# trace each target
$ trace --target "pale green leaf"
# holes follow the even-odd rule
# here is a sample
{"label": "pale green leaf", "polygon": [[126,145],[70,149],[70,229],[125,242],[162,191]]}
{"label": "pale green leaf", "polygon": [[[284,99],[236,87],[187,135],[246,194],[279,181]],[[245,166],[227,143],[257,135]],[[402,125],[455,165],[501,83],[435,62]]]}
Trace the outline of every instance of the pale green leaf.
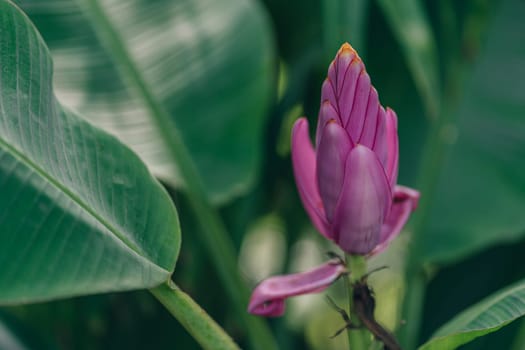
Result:
{"label": "pale green leaf", "polygon": [[419,350],[452,350],[479,337],[495,331],[515,320],[525,315],[525,279],[508,288],[498,292],[486,299],[464,311],[442,327],[433,335],[431,339],[419,348]]}
{"label": "pale green leaf", "polygon": [[137,156],[115,138],[98,129],[63,107],[55,98],[52,86],[52,63],[50,54],[42,39],[27,17],[9,1],[0,0],[0,265],[0,304],[13,304],[95,293],[153,287],[169,279],[174,267],[180,244],[180,233],[176,211],[167,193],[152,176]]}
{"label": "pale green leaf", "polygon": [[[263,127],[270,100],[274,72],[273,49],[269,27],[262,8],[253,0],[155,0],[79,0],[18,0],[19,4],[35,22],[51,49],[56,69],[55,81],[57,93],[64,104],[82,113],[97,125],[114,134],[138,153],[156,176],[173,185],[180,185],[182,180],[177,173],[177,161],[173,154],[172,134],[179,131],[199,171],[209,197],[215,201],[224,201],[247,190],[256,176],[261,155]],[[123,45],[124,52],[116,55],[115,42]],[[162,114],[173,121],[174,125],[162,121]]]}
{"label": "pale green leaf", "polygon": [[451,144],[447,159],[440,175],[440,179],[431,212],[429,227],[422,232],[421,243],[421,254],[426,261],[439,262],[451,261],[495,243],[520,239],[525,233],[525,46],[516,43],[525,43],[525,34],[522,15],[525,11],[525,2],[518,0],[507,0],[502,3],[499,14],[495,19],[483,51],[466,88],[465,97],[459,112],[458,124],[447,125],[442,132],[442,137]]}

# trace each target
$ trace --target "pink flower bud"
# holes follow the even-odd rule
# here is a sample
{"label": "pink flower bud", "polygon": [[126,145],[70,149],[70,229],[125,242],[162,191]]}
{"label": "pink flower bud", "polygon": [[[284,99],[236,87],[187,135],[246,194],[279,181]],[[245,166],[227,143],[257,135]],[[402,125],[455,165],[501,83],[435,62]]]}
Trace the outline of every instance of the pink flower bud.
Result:
{"label": "pink flower bud", "polygon": [[[350,254],[371,255],[382,252],[399,233],[418,203],[419,191],[396,185],[398,170],[398,150],[397,117],[393,110],[381,107],[376,90],[371,86],[370,79],[360,58],[349,44],[345,42],[328,69],[328,76],[322,87],[321,103],[316,134],[316,150],[310,141],[307,121],[304,117],[296,121],[292,133],[292,162],[299,194],[304,206],[314,225],[322,235],[338,244],[341,249]],[[269,278],[260,283],[253,292],[248,309],[250,313],[263,316],[279,316],[284,313],[285,299],[292,296],[323,291],[346,271],[342,261],[336,259],[307,272]]]}
{"label": "pink flower bud", "polygon": [[363,64],[357,53],[349,44],[344,43],[328,69],[328,76],[323,84],[319,116],[316,135],[316,150],[312,146],[308,133],[308,121],[302,117],[295,123],[292,134],[292,157],[294,172],[299,193],[305,208],[316,228],[326,237],[334,241],[347,253],[366,255],[380,252],[397,236],[417,205],[419,195],[417,191],[396,185],[398,170],[398,155],[397,117],[393,110],[381,107],[377,92],[372,86]]}

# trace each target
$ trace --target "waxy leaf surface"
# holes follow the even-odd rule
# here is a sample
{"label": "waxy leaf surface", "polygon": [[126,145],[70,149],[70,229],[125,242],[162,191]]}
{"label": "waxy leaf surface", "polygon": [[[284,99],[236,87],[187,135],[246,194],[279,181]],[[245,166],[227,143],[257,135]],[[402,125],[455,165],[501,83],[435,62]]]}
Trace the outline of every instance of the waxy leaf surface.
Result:
{"label": "waxy leaf surface", "polygon": [[0,304],[15,304],[95,293],[153,287],[167,280],[173,271],[180,244],[180,235],[177,213],[168,195],[136,155],[114,137],[96,128],[60,104],[55,97],[52,87],[53,66],[50,54],[41,37],[27,17],[9,1],[1,0],[0,5],[0,247]]}
{"label": "waxy leaf surface", "polygon": [[179,132],[198,170],[209,197],[216,202],[222,202],[247,190],[254,181],[260,160],[265,117],[269,106],[274,73],[273,48],[270,31],[262,8],[253,0],[155,0],[58,0],[21,0],[16,1],[35,23],[49,46],[55,62],[55,82],[57,94],[65,105],[72,107],[97,125],[115,135],[134,150],[146,163],[155,175],[171,185],[183,185],[173,153],[172,135]]}

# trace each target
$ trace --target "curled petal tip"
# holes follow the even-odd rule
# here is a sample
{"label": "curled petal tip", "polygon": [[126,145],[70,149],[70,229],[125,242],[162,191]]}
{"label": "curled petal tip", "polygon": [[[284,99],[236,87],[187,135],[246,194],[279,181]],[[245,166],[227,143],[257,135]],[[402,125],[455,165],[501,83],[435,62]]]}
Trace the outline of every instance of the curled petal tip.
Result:
{"label": "curled petal tip", "polygon": [[305,272],[294,274],[277,276],[271,277],[261,282],[254,290],[249,302],[248,311],[253,314],[268,317],[274,317],[281,316],[285,310],[285,299],[294,296],[319,292],[325,289],[347,271],[341,260],[334,259],[320,266]]}
{"label": "curled petal tip", "polygon": [[398,236],[406,222],[407,222],[412,212],[417,208],[420,194],[417,190],[402,186],[395,186],[392,208],[381,228],[381,237],[379,243],[370,254],[371,256],[379,253],[385,250],[391,242],[394,239]]}
{"label": "curled petal tip", "polygon": [[394,124],[396,131],[397,131],[398,124],[397,115],[393,109],[389,107],[386,107],[386,112],[390,114],[391,114],[392,118],[393,118]]}

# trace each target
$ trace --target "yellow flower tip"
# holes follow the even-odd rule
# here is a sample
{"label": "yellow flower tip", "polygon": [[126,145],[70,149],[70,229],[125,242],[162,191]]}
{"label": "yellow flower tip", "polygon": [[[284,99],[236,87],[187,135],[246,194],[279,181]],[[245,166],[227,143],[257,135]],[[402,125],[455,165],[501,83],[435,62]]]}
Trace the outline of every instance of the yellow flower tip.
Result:
{"label": "yellow flower tip", "polygon": [[345,42],[340,48],[338,54],[342,55],[345,54],[353,55],[358,56],[358,55],[355,49],[347,42]]}
{"label": "yellow flower tip", "polygon": [[350,57],[350,60],[351,64],[360,64],[362,61],[357,52],[348,42],[345,42],[340,48],[335,59],[337,60],[338,57],[347,56],[345,57]]}
{"label": "yellow flower tip", "polygon": [[346,42],[344,43],[343,43],[340,49],[340,51],[347,51],[345,50],[355,51],[351,45],[347,42]]}

